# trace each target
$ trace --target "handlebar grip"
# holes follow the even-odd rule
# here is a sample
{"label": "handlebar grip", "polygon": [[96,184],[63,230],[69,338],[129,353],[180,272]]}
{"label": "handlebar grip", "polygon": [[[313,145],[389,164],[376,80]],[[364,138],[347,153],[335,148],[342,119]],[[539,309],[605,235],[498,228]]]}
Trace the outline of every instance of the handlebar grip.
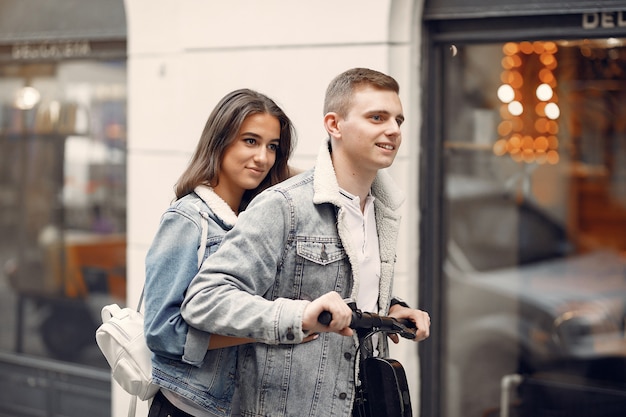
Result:
{"label": "handlebar grip", "polygon": [[[383,331],[400,334],[403,338],[414,339],[417,328],[413,322],[407,319],[397,319],[385,316],[380,316],[374,313],[365,313],[358,310],[352,312],[352,319],[350,325],[351,328],[357,330],[370,330]],[[332,320],[332,314],[328,311],[323,311],[318,317],[318,323],[328,326]]]}
{"label": "handlebar grip", "polygon": [[332,314],[328,311],[322,311],[318,317],[318,322],[323,325],[328,326],[332,320]]}

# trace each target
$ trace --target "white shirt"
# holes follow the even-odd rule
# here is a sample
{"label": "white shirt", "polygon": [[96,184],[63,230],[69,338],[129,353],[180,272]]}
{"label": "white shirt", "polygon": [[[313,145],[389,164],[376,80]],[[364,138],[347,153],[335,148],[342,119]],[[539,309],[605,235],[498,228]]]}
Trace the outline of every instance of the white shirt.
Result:
{"label": "white shirt", "polygon": [[378,305],[380,270],[380,259],[379,244],[375,220],[374,203],[375,198],[369,194],[366,199],[363,213],[360,207],[360,197],[352,195],[344,190],[340,190],[345,202],[344,207],[346,211],[346,223],[350,232],[352,244],[358,255],[360,282],[357,298],[357,307],[365,312],[378,312]]}

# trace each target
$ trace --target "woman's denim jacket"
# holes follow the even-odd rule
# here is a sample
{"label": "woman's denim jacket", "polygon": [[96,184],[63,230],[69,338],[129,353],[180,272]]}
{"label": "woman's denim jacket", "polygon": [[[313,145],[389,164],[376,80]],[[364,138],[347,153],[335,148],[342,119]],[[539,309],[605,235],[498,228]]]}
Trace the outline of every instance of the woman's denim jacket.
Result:
{"label": "woman's denim jacket", "polygon": [[180,308],[189,284],[198,271],[198,249],[201,242],[203,215],[207,221],[208,229],[205,258],[216,251],[227,231],[234,227],[237,217],[227,204],[208,187],[198,186],[195,191],[174,202],[162,216],[159,228],[146,257],[145,308],[145,334],[148,346],[152,352],[153,378],[156,384],[191,400],[215,414],[229,416],[234,389],[237,347],[207,351],[209,335],[196,332],[188,332],[189,327],[180,315]]}
{"label": "woman's denim jacket", "polygon": [[[205,331],[254,338],[263,342],[240,346],[237,370],[241,399],[241,416],[350,416],[355,392],[355,356],[357,352],[354,338],[323,332],[317,340],[300,344],[305,335],[302,329],[302,313],[308,302],[334,289],[345,299],[356,299],[359,283],[357,256],[346,229],[345,215],[329,152],[328,143],[324,141],[314,169],[296,176],[261,193],[238,218],[237,224],[224,239],[220,248],[203,266],[190,285],[181,311],[184,318],[191,326]],[[387,314],[390,305],[393,273],[396,256],[396,243],[400,219],[396,211],[402,200],[386,173],[381,171],[372,185],[381,258],[379,298],[380,314]],[[386,341],[381,348],[386,354]]]}

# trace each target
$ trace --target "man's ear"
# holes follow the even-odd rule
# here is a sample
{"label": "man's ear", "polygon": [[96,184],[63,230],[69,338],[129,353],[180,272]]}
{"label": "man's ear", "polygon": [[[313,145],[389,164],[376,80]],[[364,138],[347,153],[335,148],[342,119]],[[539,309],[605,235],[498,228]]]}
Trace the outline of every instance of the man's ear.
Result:
{"label": "man's ear", "polygon": [[340,127],[339,126],[340,118],[338,114],[334,112],[330,112],[325,115],[323,120],[325,129],[329,134],[332,138],[339,138],[341,135]]}

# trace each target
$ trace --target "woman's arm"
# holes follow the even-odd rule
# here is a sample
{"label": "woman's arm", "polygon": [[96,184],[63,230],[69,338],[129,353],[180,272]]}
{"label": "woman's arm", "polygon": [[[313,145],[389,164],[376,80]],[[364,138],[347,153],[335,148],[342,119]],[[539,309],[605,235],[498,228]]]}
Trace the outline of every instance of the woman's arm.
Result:
{"label": "woman's arm", "polygon": [[212,334],[208,346],[208,350],[212,350],[217,349],[229,347],[241,345],[254,342],[254,339],[235,337],[225,336],[216,334]]}

